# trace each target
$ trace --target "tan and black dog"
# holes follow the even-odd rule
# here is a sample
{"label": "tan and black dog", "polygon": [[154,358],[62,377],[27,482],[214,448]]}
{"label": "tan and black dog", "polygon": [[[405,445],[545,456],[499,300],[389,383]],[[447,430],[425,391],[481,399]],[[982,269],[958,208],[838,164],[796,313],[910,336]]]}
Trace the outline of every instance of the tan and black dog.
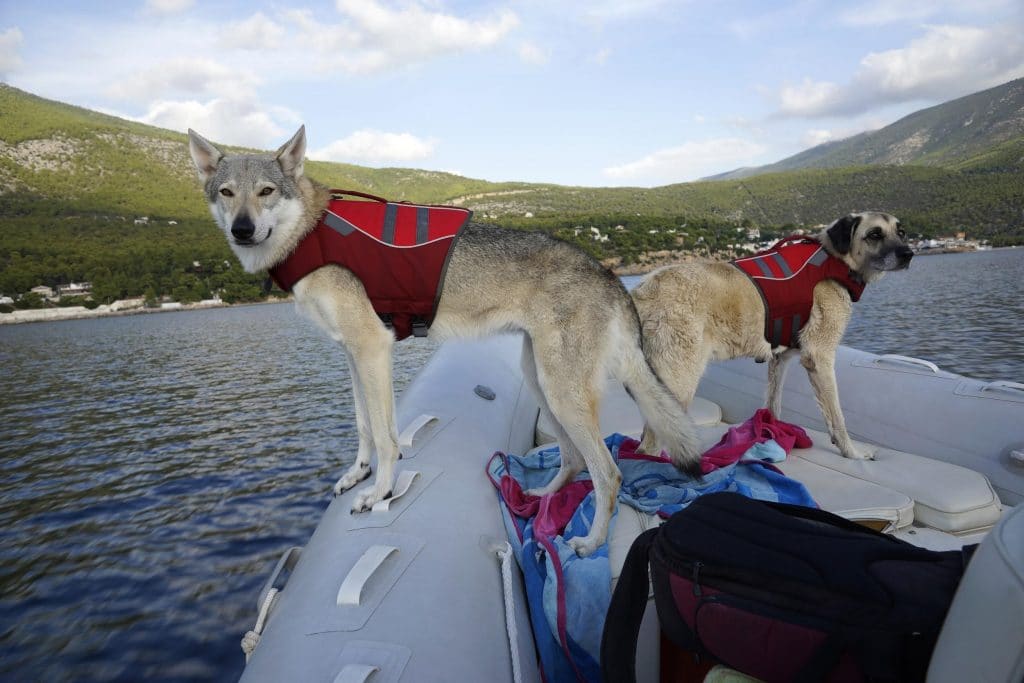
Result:
{"label": "tan and black dog", "polygon": [[[690,405],[708,361],[745,357],[769,361],[767,406],[777,417],[781,411],[781,396],[786,362],[798,353],[807,372],[833,442],[847,458],[862,459],[870,456],[857,451],[848,435],[840,406],[834,368],[836,351],[850,319],[852,300],[859,296],[858,287],[879,279],[885,272],[907,268],[913,255],[901,224],[894,216],[876,211],[846,215],[810,239],[823,248],[806,267],[820,267],[829,256],[840,261],[827,264],[842,276],[821,278],[807,294],[809,311],[795,327],[790,346],[773,345],[766,321],[767,300],[759,283],[734,263],[716,262],[694,262],[664,267],[649,273],[632,294],[642,322],[645,350],[654,369],[685,407]],[[654,426],[647,424],[642,449],[654,453],[661,437]],[[785,264],[777,280],[795,276]]]}

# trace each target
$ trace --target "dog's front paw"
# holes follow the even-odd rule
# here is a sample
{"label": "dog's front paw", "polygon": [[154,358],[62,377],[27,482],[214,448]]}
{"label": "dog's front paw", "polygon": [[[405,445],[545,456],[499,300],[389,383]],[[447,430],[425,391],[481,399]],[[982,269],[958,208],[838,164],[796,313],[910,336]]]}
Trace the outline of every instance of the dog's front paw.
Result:
{"label": "dog's front paw", "polygon": [[600,547],[600,543],[595,539],[590,536],[584,537],[573,537],[566,542],[576,553],[579,557],[584,558],[590,556]]}
{"label": "dog's front paw", "polygon": [[382,491],[380,485],[375,484],[359,491],[352,505],[351,512],[356,513],[370,511],[376,503],[389,497],[393,494],[389,488]]}
{"label": "dog's front paw", "polygon": [[336,497],[355,486],[355,485],[369,477],[372,473],[372,469],[369,464],[361,464],[357,462],[351,466],[349,470],[336,482],[333,488],[333,495]]}
{"label": "dog's front paw", "polygon": [[845,448],[840,449],[843,456],[849,459],[856,460],[875,460],[875,455],[874,451],[867,451],[850,445]]}

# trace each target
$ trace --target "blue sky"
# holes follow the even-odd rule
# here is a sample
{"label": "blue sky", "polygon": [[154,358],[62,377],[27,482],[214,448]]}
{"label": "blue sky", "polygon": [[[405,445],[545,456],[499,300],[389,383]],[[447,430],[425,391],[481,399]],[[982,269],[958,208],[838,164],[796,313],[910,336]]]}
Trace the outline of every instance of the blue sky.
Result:
{"label": "blue sky", "polygon": [[215,142],[274,149],[305,122],[310,157],[373,166],[401,166],[447,171],[490,180],[518,180],[592,186],[653,186],[692,180],[741,166],[770,163],[818,143],[886,125],[915,110],[1024,76],[1024,4],[1019,0],[686,1],[428,0],[245,1],[141,0],[134,2],[1,2],[0,7],[0,80],[40,95],[182,132],[190,126]]}

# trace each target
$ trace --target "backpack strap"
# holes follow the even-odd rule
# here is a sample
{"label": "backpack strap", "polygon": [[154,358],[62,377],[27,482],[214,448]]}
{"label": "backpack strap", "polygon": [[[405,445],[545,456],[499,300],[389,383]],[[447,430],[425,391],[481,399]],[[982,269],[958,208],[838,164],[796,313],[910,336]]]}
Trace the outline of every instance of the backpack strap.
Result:
{"label": "backpack strap", "polygon": [[635,666],[637,643],[640,626],[646,609],[649,590],[649,552],[660,527],[655,527],[639,535],[632,545],[623,566],[606,616],[600,651],[602,680],[629,683],[635,683]]}

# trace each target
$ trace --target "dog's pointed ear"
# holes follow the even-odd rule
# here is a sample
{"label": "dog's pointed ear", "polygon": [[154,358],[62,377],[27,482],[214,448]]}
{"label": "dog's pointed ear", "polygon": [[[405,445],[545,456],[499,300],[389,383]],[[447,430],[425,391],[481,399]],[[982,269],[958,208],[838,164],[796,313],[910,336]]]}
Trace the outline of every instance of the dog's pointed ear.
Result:
{"label": "dog's pointed ear", "polygon": [[826,232],[833,247],[838,254],[845,254],[849,253],[854,233],[862,218],[860,215],[849,214],[834,222],[827,230]]}
{"label": "dog's pointed ear", "polygon": [[190,128],[188,134],[190,152],[201,181],[205,183],[215,171],[224,154],[214,145]]}
{"label": "dog's pointed ear", "polygon": [[299,178],[303,173],[304,158],[306,146],[305,128],[303,124],[292,138],[277,150],[276,157],[283,171],[294,178]]}

